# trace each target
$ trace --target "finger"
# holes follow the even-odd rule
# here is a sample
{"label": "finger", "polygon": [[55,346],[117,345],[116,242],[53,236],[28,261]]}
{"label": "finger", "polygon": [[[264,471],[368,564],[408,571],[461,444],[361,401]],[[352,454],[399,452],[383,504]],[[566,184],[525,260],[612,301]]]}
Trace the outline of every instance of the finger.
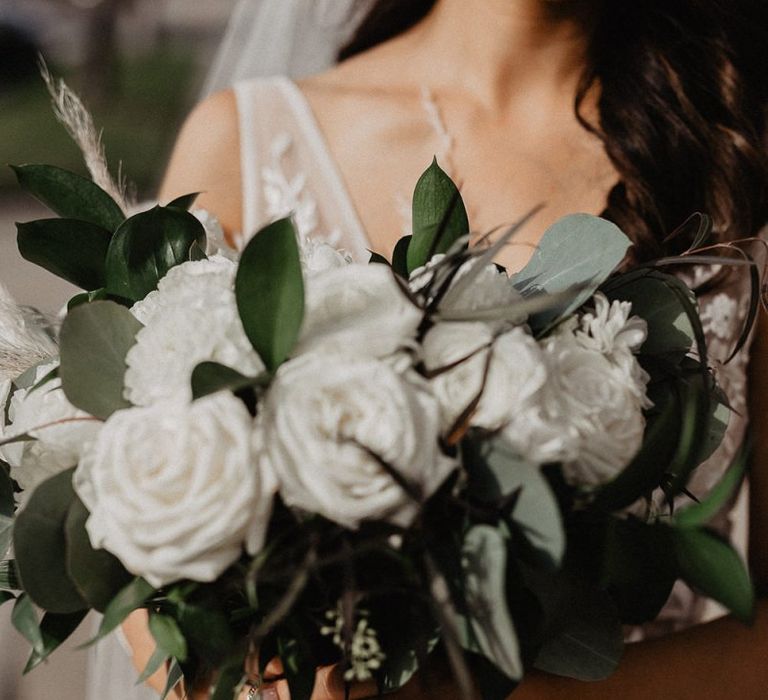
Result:
{"label": "finger", "polygon": [[339,664],[331,667],[325,667],[318,670],[312,700],[344,700],[348,697],[352,700],[360,700],[374,696],[378,696],[378,687],[374,681],[356,682],[350,684],[350,694],[346,696],[347,684],[343,677],[343,672]]}

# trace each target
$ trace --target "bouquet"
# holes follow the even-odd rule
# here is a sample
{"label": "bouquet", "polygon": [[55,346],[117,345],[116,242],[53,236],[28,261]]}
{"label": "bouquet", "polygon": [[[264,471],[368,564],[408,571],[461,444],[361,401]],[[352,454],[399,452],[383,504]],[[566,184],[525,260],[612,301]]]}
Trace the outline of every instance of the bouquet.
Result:
{"label": "bouquet", "polygon": [[226,249],[212,217],[191,211],[194,195],[128,217],[112,196],[89,180],[48,165],[16,168],[20,185],[62,217],[18,225],[21,254],[85,290],[69,301],[59,327],[44,327],[25,311],[5,304],[4,335],[15,329],[16,344],[2,346],[2,467],[0,471],[0,556],[0,601],[14,601],[13,622],[33,646],[27,670],[46,659],[93,609],[104,613],[95,643],[137,609],[146,609],[156,649],[141,679],[167,665],[168,691],[181,681],[207,684],[212,699],[232,698],[247,680],[244,661],[258,651],[260,667],[280,656],[293,699],[309,699],[317,666],[340,663],[347,681],[374,679],[382,692],[399,688],[439,653],[445,654],[463,692],[476,682],[483,698],[505,698],[530,667],[585,680],[603,679],[617,667],[623,648],[622,625],[654,620],[679,578],[749,621],[755,595],[738,553],[706,525],[739,484],[745,467],[739,458],[711,494],[687,494],[689,476],[721,442],[730,410],[710,371],[695,295],[669,266],[731,262],[757,270],[751,259],[730,260],[698,252],[708,232],[706,216],[693,217],[694,244],[683,256],[623,267],[630,241],[613,223],[584,214],[566,217],[547,230],[527,267],[512,276],[492,262],[524,220],[493,242],[487,237],[470,247],[468,218],[457,187],[434,161],[419,181],[413,199],[414,234],[399,241],[391,261],[374,254],[366,266],[321,242],[299,237],[290,219],[276,220],[252,237],[239,256]]}

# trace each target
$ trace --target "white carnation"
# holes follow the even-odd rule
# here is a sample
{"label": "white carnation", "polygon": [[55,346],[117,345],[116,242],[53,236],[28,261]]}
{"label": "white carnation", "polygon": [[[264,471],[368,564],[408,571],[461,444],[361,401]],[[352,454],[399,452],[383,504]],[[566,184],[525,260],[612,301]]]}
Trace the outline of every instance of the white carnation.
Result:
{"label": "white carnation", "polygon": [[645,341],[647,336],[647,322],[638,316],[631,316],[632,307],[631,302],[615,300],[611,303],[604,294],[598,292],[593,296],[594,308],[582,315],[576,337],[582,345],[608,356],[637,352]]}
{"label": "white carnation", "polygon": [[[2,448],[2,456],[12,466],[11,474],[25,491],[30,491],[49,478],[77,464],[83,451],[97,436],[103,423],[73,406],[67,399],[61,387],[61,379],[55,378],[33,391],[26,389],[17,390],[11,398],[8,411],[9,424],[4,427],[2,434],[4,438],[26,434],[35,440],[9,444]],[[36,368],[34,383],[39,382],[56,367],[58,363],[50,363]],[[9,382],[5,389],[4,407],[10,386]]]}
{"label": "white carnation", "polygon": [[[430,496],[455,467],[454,462],[441,453],[438,445],[439,411],[435,400],[421,385],[411,383],[385,363],[355,355],[330,356],[315,353],[302,356],[283,365],[270,389],[262,412],[264,437],[268,457],[280,483],[280,493],[287,504],[325,517],[350,528],[355,528],[366,519],[385,520],[404,527],[410,525],[419,510],[419,500]],[[383,465],[380,460],[391,466],[403,479],[411,483],[419,493],[410,495]]]}
{"label": "white carnation", "polygon": [[184,578],[204,582],[213,581],[240,556],[244,547],[252,555],[261,548],[266,533],[275,485],[273,477],[257,459],[252,418],[242,403],[230,393],[222,392],[188,404],[178,400],[119,411],[108,419],[97,441],[85,452],[74,478],[74,487],[90,512],[86,527],[92,546],[113,552],[132,574],[142,576],[156,587]]}
{"label": "white carnation", "polygon": [[191,400],[190,377],[196,365],[205,361],[214,361],[231,367],[248,376],[256,376],[264,370],[264,365],[246,337],[239,317],[234,294],[235,263],[219,256],[206,260],[185,263],[171,269],[160,282],[157,289],[133,306],[131,313],[144,324],[126,358],[125,396],[134,405],[148,405],[154,402],[175,397]]}
{"label": "white carnation", "polygon": [[304,237],[299,240],[302,268],[306,276],[312,276],[330,270],[350,265],[353,261],[351,257],[343,251],[335,248],[326,242],[308,237]]}
{"label": "white carnation", "polygon": [[508,432],[514,433],[516,416],[535,410],[539,393],[547,378],[546,364],[539,346],[526,330],[519,326],[495,338],[491,328],[485,323],[439,323],[428,332],[423,342],[423,360],[426,369],[431,372],[456,365],[451,370],[437,373],[430,381],[433,392],[440,403],[444,429],[449,429],[482,391],[481,397],[469,420],[470,425],[490,430],[496,430],[508,425]]}
{"label": "white carnation", "polygon": [[306,303],[304,323],[295,354],[301,354],[321,349],[325,352],[345,352],[379,358],[389,355],[400,349],[414,344],[416,333],[422,318],[422,311],[412,303],[398,285],[391,270],[385,265],[352,264],[327,270],[306,279]]}

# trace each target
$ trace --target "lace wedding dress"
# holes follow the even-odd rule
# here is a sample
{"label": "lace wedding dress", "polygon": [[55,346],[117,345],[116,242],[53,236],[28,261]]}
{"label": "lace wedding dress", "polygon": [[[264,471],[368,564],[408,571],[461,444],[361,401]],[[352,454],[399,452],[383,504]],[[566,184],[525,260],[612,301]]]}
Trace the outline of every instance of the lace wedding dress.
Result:
{"label": "lace wedding dress", "polygon": [[[367,261],[369,242],[342,176],[306,98],[295,83],[286,77],[242,81],[235,86],[240,126],[244,239],[275,218],[292,214],[301,235],[325,241],[348,252],[357,261]],[[701,314],[711,355],[710,359],[720,384],[734,409],[724,442],[710,460],[698,469],[689,487],[692,494],[706,493],[720,478],[741,446],[747,426],[746,377],[748,346],[728,364],[723,364],[739,335],[748,305],[748,282],[746,273],[700,298]],[[123,700],[149,700],[158,696],[153,691],[134,687],[136,674],[118,637],[114,636],[97,645],[90,668],[88,700],[114,697],[119,688]],[[659,618],[647,626],[627,630],[627,638],[632,641],[677,630],[716,617],[723,611],[679,582]],[[744,553],[746,548],[747,492],[746,485],[713,525]],[[424,95],[424,117],[433,127],[435,135],[434,150],[442,162],[450,162],[451,138],[443,124],[436,106],[426,91]],[[695,268],[689,281],[698,285],[714,272],[708,268]],[[393,198],[393,207],[402,207],[401,194]]]}

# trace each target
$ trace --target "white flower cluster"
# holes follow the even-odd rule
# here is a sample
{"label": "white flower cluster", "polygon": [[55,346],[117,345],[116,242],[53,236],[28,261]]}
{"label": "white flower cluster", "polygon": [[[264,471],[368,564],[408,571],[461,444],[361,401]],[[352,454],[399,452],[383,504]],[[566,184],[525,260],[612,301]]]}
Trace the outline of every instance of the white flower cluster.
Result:
{"label": "white flower cluster", "polygon": [[331,636],[334,644],[346,653],[348,667],[344,673],[344,679],[349,682],[356,681],[365,681],[373,678],[373,672],[379,669],[386,656],[382,651],[376,630],[371,627],[368,620],[368,613],[364,610],[355,610],[358,617],[357,623],[352,632],[349,645],[345,644],[344,633],[344,618],[340,603],[336,609],[327,611],[325,616],[330,624],[322,627],[320,631],[322,635]]}
{"label": "white flower cluster", "polygon": [[[448,321],[436,323],[428,332],[421,348],[422,360],[430,378],[430,386],[440,405],[442,430],[458,429],[461,424],[502,434],[511,447],[534,464],[563,463],[566,478],[573,484],[587,487],[608,481],[630,462],[642,443],[645,425],[643,410],[650,405],[646,396],[647,377],[634,356],[646,338],[646,323],[640,318],[631,316],[631,305],[626,302],[611,302],[599,292],[593,297],[594,309],[566,321],[555,332],[541,341],[534,339],[520,317],[508,316],[500,321]],[[467,286],[460,284],[468,263],[459,272],[443,300],[453,308],[474,310],[516,303],[506,275],[490,265]],[[414,291],[424,290],[430,278],[423,268],[412,273]]]}
{"label": "white flower cluster", "polygon": [[[414,274],[409,292],[386,265],[352,265],[348,257],[323,243],[305,239],[300,242],[306,292],[305,317],[298,343],[261,398],[254,417],[230,391],[192,401],[190,377],[199,362],[215,361],[255,378],[265,367],[245,335],[234,295],[235,262],[221,255],[176,266],[132,312],[143,325],[126,359],[125,397],[133,404],[102,423],[70,406],[56,379],[33,391],[18,391],[11,399],[5,435],[26,433],[38,440],[8,446],[2,451],[20,482],[29,489],[55,472],[76,465],[75,489],[92,514],[86,526],[93,545],[113,552],[131,572],[158,586],[183,578],[211,582],[243,554],[257,552],[264,542],[275,493],[288,505],[356,530],[365,520],[381,520],[405,528],[413,523],[422,505],[459,465],[441,448],[441,439],[465,425],[503,434],[512,447],[534,463],[562,462],[572,483],[587,485],[603,482],[628,463],[643,439],[646,377],[633,355],[645,339],[645,322],[630,316],[630,306],[595,296],[593,310],[567,322],[543,341],[536,340],[514,307],[521,300],[503,271],[471,261],[459,269],[441,303],[437,319],[424,335],[424,305],[435,292],[432,276],[442,274],[439,257]],[[510,313],[470,321],[472,312],[508,307]],[[38,380],[53,368],[39,367]]]}

